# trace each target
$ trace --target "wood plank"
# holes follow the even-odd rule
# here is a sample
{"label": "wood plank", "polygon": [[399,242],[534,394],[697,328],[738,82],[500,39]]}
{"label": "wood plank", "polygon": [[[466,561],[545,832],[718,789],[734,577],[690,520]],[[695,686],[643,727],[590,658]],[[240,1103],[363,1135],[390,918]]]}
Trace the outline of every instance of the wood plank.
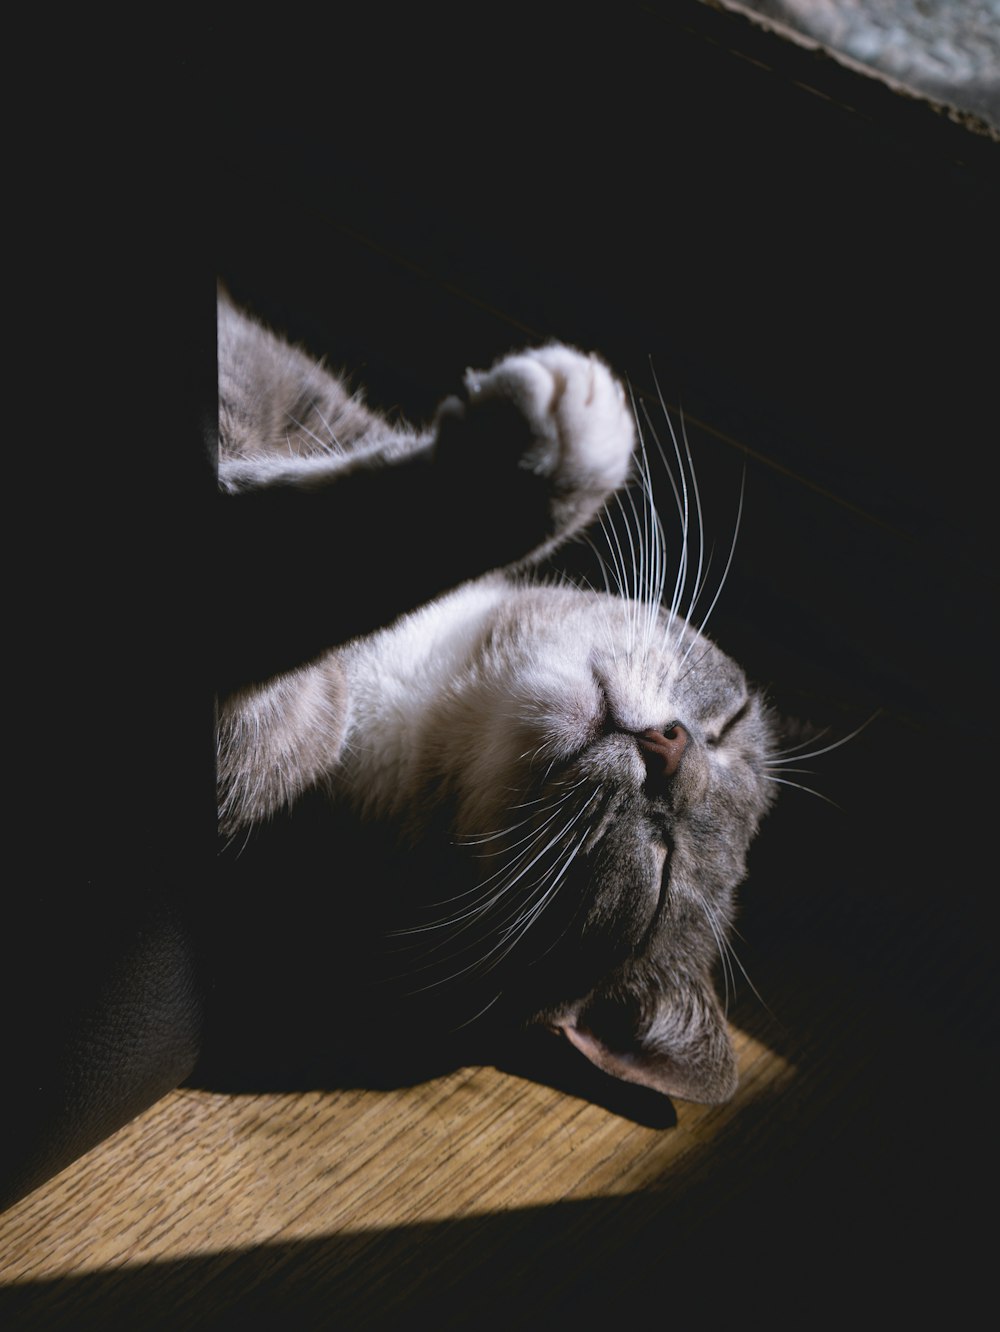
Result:
{"label": "wood plank", "polygon": [[186,1088],[176,1090],[6,1213],[0,1224],[1,1282],[36,1282],[333,1233],[353,1233],[476,1216],[562,1202],[660,1189],[756,1095],[775,1093],[795,1076],[790,1064],[744,1033],[736,1034],[744,1086],[741,1099],[721,1109],[679,1103],[676,1127],[666,1130],[646,1127],[542,1085],[488,1068],[462,1069],[412,1088],[384,1091],[349,1091],[231,1096]]}

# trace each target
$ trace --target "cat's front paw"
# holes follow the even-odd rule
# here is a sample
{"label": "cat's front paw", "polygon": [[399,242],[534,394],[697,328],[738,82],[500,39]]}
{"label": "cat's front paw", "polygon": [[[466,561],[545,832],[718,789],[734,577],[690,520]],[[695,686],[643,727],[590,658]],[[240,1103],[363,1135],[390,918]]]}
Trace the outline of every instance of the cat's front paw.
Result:
{"label": "cat's front paw", "polygon": [[628,476],[635,439],[635,425],[622,386],[602,360],[558,343],[505,356],[486,371],[468,370],[465,377],[466,402],[452,399],[442,406],[442,415],[462,416],[465,434],[471,434],[486,471],[512,466],[534,478],[536,487],[544,487],[547,507],[546,529],[532,538],[544,551],[592,519],[611,493],[623,485]]}
{"label": "cat's front paw", "polygon": [[561,489],[599,491],[605,496],[625,481],[634,444],[634,425],[622,387],[602,361],[558,343],[505,357],[487,372],[468,370],[464,379],[472,407],[498,399],[515,404],[531,428],[532,443],[521,459],[522,465],[551,478]]}

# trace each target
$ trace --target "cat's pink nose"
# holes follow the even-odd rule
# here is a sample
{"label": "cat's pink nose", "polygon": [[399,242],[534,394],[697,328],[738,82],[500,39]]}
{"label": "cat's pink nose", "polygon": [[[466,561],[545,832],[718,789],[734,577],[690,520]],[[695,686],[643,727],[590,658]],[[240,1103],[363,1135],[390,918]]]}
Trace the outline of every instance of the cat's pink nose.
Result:
{"label": "cat's pink nose", "polygon": [[676,722],[663,732],[651,728],[636,734],[636,738],[642,752],[650,779],[670,779],[676,774],[690,737],[688,732],[682,724]]}

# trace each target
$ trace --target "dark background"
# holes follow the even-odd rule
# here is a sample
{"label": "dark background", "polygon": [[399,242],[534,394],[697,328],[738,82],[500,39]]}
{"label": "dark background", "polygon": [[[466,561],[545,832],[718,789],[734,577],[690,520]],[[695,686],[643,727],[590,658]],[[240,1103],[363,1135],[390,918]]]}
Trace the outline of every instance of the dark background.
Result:
{"label": "dark background", "polygon": [[[702,1254],[781,1276],[790,1291],[862,1292],[862,1277],[895,1307],[970,1296],[995,1190],[992,1125],[996,1027],[993,819],[997,256],[997,143],[700,4],[622,5],[607,13],[515,4],[471,15],[465,10],[338,20],[323,42],[266,27],[168,42],[154,98],[113,97],[68,155],[88,190],[74,192],[73,298],[60,330],[81,382],[81,448],[101,443],[101,462],[82,464],[49,522],[66,554],[56,586],[44,576],[46,648],[28,656],[30,683],[45,702],[60,761],[39,765],[25,895],[41,893],[75,929],[103,901],[167,900],[183,924],[210,876],[210,636],[224,602],[202,428],[211,411],[214,275],[276,327],[354,373],[375,405],[425,419],[468,364],[485,365],[507,348],[553,336],[599,351],[651,401],[653,365],[669,402],[685,411],[711,529],[726,549],[744,465],[747,496],[736,561],[711,628],[784,710],[842,737],[877,712],[868,728],[801,777],[836,805],[787,789],[760,837],[745,892],[740,957],[769,1007],[742,992],[733,1018],[797,1065],[797,1117],[778,1107],[747,1135],[769,1162],[736,1188],[706,1187],[691,1215]],[[655,1217],[629,1271],[588,1269],[586,1299],[645,1290],[666,1271]],[[195,1015],[160,1088],[181,1079],[198,1039]],[[105,171],[111,208],[94,217]]]}
{"label": "dark background", "polygon": [[[736,1203],[715,1204],[706,1181],[700,1253],[738,1264],[780,1260],[788,1292],[832,1277],[909,1299],[970,1290],[980,1206],[992,1196],[990,1114],[996,1037],[990,851],[996,565],[990,456],[996,443],[997,146],[872,83],[844,83],[834,63],[788,50],[702,6],[622,6],[607,15],[513,5],[451,33],[414,17],[395,27],[393,46],[339,45],[304,89],[293,73],[256,99],[239,97],[247,69],[230,68],[220,160],[218,268],[238,299],[366,384],[373,403],[424,420],[466,365],[484,365],[513,345],[554,337],[599,350],[653,404],[652,365],[667,398],[688,421],[711,536],[725,553],[744,464],[747,497],[734,568],[712,620],[715,635],[788,712],[843,737],[877,711],[867,730],[796,777],[835,803],[787,788],[756,849],[745,895],[739,954],[770,1012],[745,989],[733,1017],[797,1065],[806,1128],[763,1130],[768,1166]],[[621,1289],[663,1261],[654,1224]],[[615,1287],[615,1273],[585,1282],[586,1300]]]}

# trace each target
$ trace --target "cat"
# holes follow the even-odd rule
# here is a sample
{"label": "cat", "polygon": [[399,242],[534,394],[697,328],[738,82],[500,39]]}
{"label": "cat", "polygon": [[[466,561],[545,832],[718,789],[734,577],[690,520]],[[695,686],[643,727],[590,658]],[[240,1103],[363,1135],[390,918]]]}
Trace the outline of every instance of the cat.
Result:
{"label": "cat", "polygon": [[[621,383],[602,360],[558,343],[511,353],[484,371],[466,371],[463,393],[444,398],[428,430],[389,423],[335,376],[219,296],[220,461],[223,525],[253,550],[260,611],[221,654],[218,717],[219,821],[229,882],[230,956],[243,955],[245,995],[261,987],[280,949],[293,956],[290,1013],[327,1005],[319,1039],[334,1046],[358,1022],[374,1043],[416,1039],[421,1031],[489,1026],[552,1032],[608,1076],[672,1097],[715,1104],[733,1096],[736,1062],[712,974],[724,953],[749,846],[774,794],[775,718],[737,665],[685,618],[680,591],[705,575],[686,543],[668,605],[666,551],[634,414]],[[627,558],[620,540],[604,591],[534,576],[532,570],[560,543],[588,530],[639,469],[642,490]],[[365,937],[376,941],[363,964],[365,995],[341,983]],[[262,911],[268,923],[247,947],[247,919]],[[274,1022],[283,1041],[296,1018]]]}

